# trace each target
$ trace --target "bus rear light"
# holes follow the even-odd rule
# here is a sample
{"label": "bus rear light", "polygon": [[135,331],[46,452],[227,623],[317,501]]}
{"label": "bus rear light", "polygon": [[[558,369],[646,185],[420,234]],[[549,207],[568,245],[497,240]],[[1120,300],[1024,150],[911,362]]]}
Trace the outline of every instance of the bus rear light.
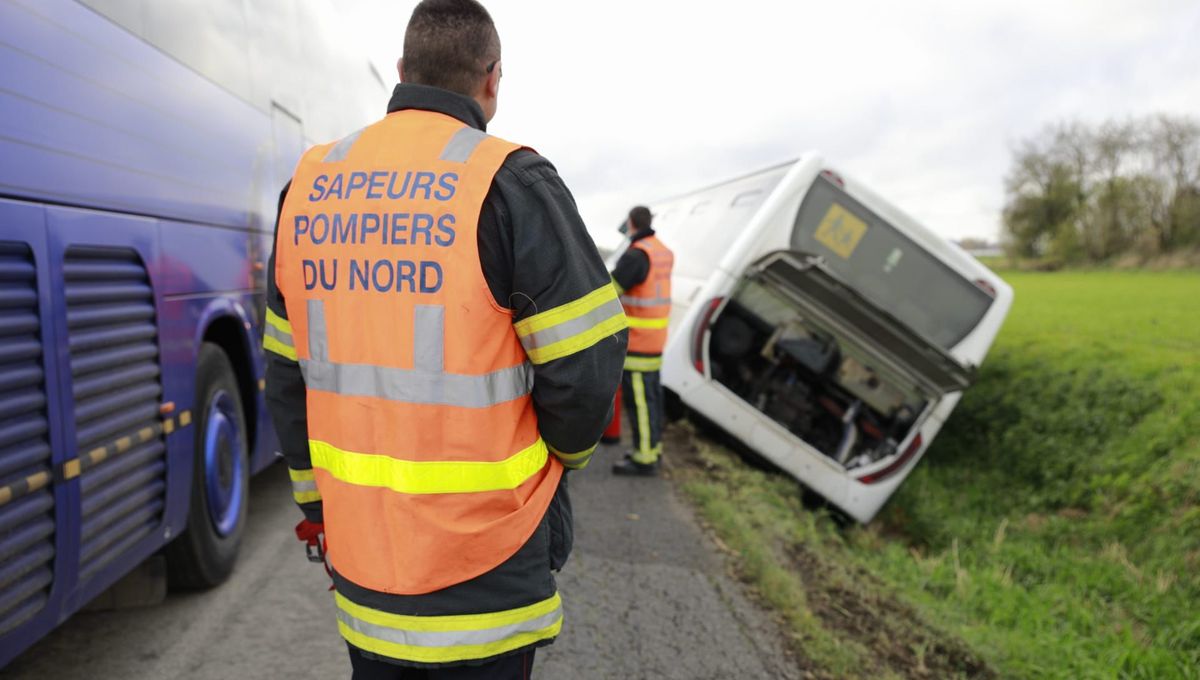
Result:
{"label": "bus rear light", "polygon": [[986,293],[992,298],[995,299],[996,295],[996,289],[992,284],[985,280],[981,279],[974,280],[975,285]]}
{"label": "bus rear light", "polygon": [[830,170],[826,169],[821,171],[821,175],[841,188],[845,188],[845,184],[841,176]]}
{"label": "bus rear light", "polygon": [[705,374],[704,355],[704,339],[713,319],[715,313],[724,300],[724,297],[715,297],[708,302],[696,326],[693,338],[691,359],[695,370],[701,374]]}
{"label": "bus rear light", "polygon": [[919,451],[923,441],[920,432],[913,439],[903,453],[894,461],[889,465],[882,469],[859,478],[858,481],[864,484],[874,484],[890,476],[902,467]]}

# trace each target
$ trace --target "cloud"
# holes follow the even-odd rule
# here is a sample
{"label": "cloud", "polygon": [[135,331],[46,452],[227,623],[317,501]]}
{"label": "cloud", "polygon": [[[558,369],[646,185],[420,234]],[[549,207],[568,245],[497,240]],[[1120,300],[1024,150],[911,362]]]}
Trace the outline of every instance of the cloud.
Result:
{"label": "cloud", "polygon": [[[554,162],[573,191],[587,223],[604,240],[633,203],[648,202],[763,167],[816,147],[839,169],[862,180],[935,231],[951,237],[996,235],[1011,143],[1065,117],[1096,120],[1166,111],[1185,114],[1200,109],[1200,6],[1184,1],[1068,1],[798,3],[760,0],[727,3],[615,0],[599,3],[502,0],[488,3],[505,43],[501,109],[490,131],[535,147]],[[353,1],[341,3],[384,69],[391,69],[412,3]]]}

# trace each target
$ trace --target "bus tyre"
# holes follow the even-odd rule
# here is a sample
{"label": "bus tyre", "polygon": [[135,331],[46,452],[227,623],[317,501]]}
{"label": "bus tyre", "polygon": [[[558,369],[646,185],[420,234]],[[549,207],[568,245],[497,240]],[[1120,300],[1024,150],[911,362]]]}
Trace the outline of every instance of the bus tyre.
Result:
{"label": "bus tyre", "polygon": [[234,370],[226,354],[215,344],[203,343],[200,349],[196,373],[196,394],[194,416],[194,464],[186,529],[166,549],[169,585],[174,589],[194,590],[218,585],[230,575],[236,560],[246,519],[249,475],[249,462],[246,423]]}

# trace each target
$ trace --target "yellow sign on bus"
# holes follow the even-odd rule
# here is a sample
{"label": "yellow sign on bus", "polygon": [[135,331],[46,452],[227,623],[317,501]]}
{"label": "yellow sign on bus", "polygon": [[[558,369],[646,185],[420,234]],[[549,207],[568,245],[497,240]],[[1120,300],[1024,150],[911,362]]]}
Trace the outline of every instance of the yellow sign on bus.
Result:
{"label": "yellow sign on bus", "polygon": [[844,259],[848,259],[860,242],[868,227],[866,223],[835,202],[829,209],[819,225],[815,233],[815,239]]}

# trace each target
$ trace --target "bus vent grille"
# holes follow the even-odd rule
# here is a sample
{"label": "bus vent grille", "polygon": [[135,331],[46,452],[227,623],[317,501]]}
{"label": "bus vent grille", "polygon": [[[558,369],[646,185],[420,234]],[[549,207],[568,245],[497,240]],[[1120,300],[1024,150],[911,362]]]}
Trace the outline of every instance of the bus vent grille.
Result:
{"label": "bus vent grille", "polygon": [[50,444],[36,281],[36,270],[31,251],[23,244],[0,242],[0,635],[12,630],[38,613],[46,604],[53,577],[55,526]]}
{"label": "bus vent grille", "polygon": [[160,403],[162,394],[153,294],[145,267],[133,250],[99,248],[72,248],[67,251],[64,270],[70,362],[78,454],[86,460],[101,457],[100,463],[85,464],[81,479],[81,518],[80,579],[86,579],[117,558],[161,524],[165,498],[165,443],[161,430]]}

